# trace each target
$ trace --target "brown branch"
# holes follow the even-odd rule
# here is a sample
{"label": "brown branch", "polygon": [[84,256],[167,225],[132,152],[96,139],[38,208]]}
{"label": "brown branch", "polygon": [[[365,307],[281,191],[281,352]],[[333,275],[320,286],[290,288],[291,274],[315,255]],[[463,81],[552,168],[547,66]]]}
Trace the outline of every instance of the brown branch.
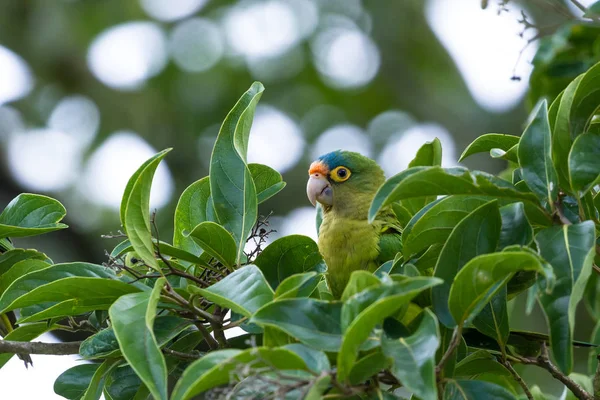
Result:
{"label": "brown branch", "polygon": [[219,345],[217,341],[211,336],[209,331],[207,329],[201,322],[196,322],[195,325],[201,333],[203,336],[208,345],[211,350],[215,350],[218,349]]}
{"label": "brown branch", "polygon": [[516,371],[510,362],[506,360],[499,360],[504,367],[509,371],[515,380],[521,387],[526,395],[527,399],[532,400],[534,400],[534,398],[526,383]]}
{"label": "brown branch", "polygon": [[527,365],[536,365],[546,370],[556,379],[563,383],[579,400],[594,400],[594,397],[590,394],[581,386],[563,373],[550,361],[546,344],[544,341],[541,345],[541,354],[536,358],[519,357],[518,361]]}
{"label": "brown branch", "polygon": [[38,354],[47,355],[70,355],[79,353],[79,348],[82,342],[47,343],[39,342],[26,342],[14,341],[0,340],[0,353]]}

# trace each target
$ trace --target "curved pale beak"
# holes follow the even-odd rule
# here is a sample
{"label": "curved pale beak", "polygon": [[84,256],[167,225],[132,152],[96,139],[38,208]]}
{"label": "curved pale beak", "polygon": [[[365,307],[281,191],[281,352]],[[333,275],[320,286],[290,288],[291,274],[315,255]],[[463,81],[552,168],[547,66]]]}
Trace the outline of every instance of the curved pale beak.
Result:
{"label": "curved pale beak", "polygon": [[330,206],[333,204],[333,197],[332,188],[328,180],[322,173],[318,173],[311,174],[307,184],[307,195],[311,203],[315,206],[317,201],[323,205]]}

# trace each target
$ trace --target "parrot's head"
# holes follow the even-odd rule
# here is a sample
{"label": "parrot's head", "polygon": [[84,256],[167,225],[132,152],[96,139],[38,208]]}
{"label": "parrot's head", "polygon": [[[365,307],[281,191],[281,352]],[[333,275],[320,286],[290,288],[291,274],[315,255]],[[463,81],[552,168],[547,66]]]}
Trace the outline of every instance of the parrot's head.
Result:
{"label": "parrot's head", "polygon": [[309,178],[307,186],[307,196],[314,206],[318,201],[325,211],[334,210],[344,213],[356,210],[368,209],[373,198],[378,189],[385,181],[384,173],[377,163],[369,158],[355,152],[338,150],[322,156],[312,163],[309,170]]}

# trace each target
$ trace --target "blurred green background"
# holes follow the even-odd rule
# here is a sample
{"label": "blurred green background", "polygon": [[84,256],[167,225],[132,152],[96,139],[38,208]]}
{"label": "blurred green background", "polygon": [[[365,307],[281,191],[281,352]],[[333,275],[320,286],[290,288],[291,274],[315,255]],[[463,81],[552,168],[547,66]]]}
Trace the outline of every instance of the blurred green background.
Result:
{"label": "blurred green background", "polygon": [[[280,171],[288,185],[282,193],[261,206],[261,214],[273,213],[271,222],[278,235],[301,233],[315,237],[314,212],[305,196],[306,168],[316,156],[340,148],[359,151],[379,161],[389,177],[405,168],[420,145],[438,136],[443,143],[443,166],[456,165],[460,153],[472,139],[487,132],[521,134],[529,107],[540,97],[556,95],[568,81],[591,65],[598,50],[595,27],[585,31],[583,45],[573,47],[570,39],[580,31],[564,24],[581,18],[581,13],[567,0],[490,1],[484,10],[479,0],[404,0],[400,1],[322,0],[252,0],[235,2],[216,0],[2,0],[0,4],[0,208],[21,192],[45,193],[63,201],[68,211],[69,230],[17,243],[46,251],[55,261],[80,260],[101,263],[116,242],[99,236],[120,229],[117,208],[128,177],[143,161],[162,148],[175,148],[156,175],[151,204],[156,209],[161,239],[171,240],[173,211],[180,193],[191,183],[207,175],[211,148],[225,114],[255,79],[267,86],[256,115],[250,142],[249,161],[267,164]],[[505,162],[482,155],[469,158],[463,165],[496,173],[505,168]],[[516,327],[546,331],[541,311],[525,319],[519,311],[513,315]],[[576,338],[587,340],[591,328],[584,315]],[[528,94],[532,62],[539,47],[532,92]]]}

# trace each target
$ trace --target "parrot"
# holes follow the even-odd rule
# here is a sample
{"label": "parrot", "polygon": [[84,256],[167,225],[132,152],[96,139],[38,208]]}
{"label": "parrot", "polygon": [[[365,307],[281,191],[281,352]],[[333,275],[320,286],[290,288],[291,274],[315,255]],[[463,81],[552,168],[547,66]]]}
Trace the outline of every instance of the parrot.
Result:
{"label": "parrot", "polygon": [[378,214],[372,224],[368,220],[368,212],[372,201],[378,189],[385,181],[385,175],[380,166],[373,160],[356,152],[337,150],[320,157],[311,164],[308,172],[307,195],[314,207],[319,203],[324,213],[318,236],[318,248],[328,268],[326,276],[327,283],[335,299],[340,298],[353,271],[360,270],[374,271],[383,263],[393,259],[402,248],[401,237],[402,228],[391,207],[384,207]]}

